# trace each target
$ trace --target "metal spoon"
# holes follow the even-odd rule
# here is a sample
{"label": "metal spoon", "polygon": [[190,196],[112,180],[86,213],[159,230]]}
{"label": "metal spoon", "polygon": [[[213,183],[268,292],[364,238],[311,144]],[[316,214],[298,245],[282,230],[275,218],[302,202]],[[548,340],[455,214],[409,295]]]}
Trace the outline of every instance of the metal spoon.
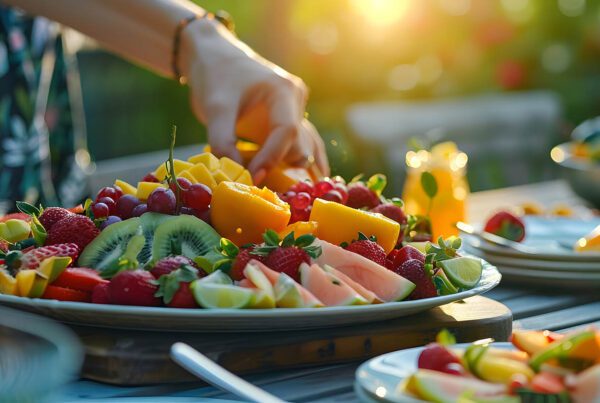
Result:
{"label": "metal spoon", "polygon": [[488,232],[482,231],[478,231],[472,226],[463,222],[456,222],[456,227],[462,232],[479,238],[496,245],[504,247],[513,249],[522,253],[531,254],[538,253],[535,249],[524,245],[520,243],[512,241],[507,239]]}
{"label": "metal spoon", "polygon": [[286,403],[286,401],[280,399],[275,396],[240,378],[219,365],[187,344],[179,342],[171,346],[171,358],[188,371],[209,383],[221,389],[252,402],[267,403]]}

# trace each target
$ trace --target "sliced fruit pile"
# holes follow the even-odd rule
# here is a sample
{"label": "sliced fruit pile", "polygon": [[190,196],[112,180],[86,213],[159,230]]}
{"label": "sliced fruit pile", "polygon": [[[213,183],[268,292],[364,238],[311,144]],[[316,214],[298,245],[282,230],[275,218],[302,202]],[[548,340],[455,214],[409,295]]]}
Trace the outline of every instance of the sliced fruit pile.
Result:
{"label": "sliced fruit pile", "polygon": [[482,274],[482,261],[459,255],[460,239],[439,240],[437,244],[422,242],[408,244],[420,230],[418,220],[405,216],[400,199],[387,199],[380,195],[386,184],[385,176],[378,174],[363,182],[358,177],[347,185],[342,178],[323,178],[315,182],[304,180],[294,183],[283,196],[268,188],[253,186],[247,169],[226,157],[219,159],[209,152],[193,156],[186,161],[174,159],[172,147],[168,160],[134,186],[117,179],[114,185],[100,189],[95,198],[72,210],[56,207],[38,208],[21,202],[16,205],[23,212],[0,219],[0,292],[13,295],[95,303],[190,308],[241,308],[310,307],[366,304],[435,297],[475,287]]}
{"label": "sliced fruit pile", "polygon": [[404,393],[426,401],[446,403],[455,402],[563,402],[585,403],[600,401],[600,332],[594,329],[586,329],[564,335],[545,331],[530,331],[518,330],[513,332],[512,343],[517,350],[512,350],[495,347],[491,339],[476,341],[465,349],[454,348],[447,337],[425,347],[418,359],[418,370],[404,381],[399,387],[399,393]]}

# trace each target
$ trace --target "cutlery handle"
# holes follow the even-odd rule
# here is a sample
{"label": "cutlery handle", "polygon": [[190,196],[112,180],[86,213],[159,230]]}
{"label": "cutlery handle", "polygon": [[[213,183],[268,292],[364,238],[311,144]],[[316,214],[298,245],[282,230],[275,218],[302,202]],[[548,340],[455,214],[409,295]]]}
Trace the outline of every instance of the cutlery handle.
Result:
{"label": "cutlery handle", "polygon": [[190,346],[184,343],[178,342],[171,347],[171,356],[174,361],[190,372],[213,385],[238,396],[253,402],[268,403],[286,403],[286,402],[231,373]]}

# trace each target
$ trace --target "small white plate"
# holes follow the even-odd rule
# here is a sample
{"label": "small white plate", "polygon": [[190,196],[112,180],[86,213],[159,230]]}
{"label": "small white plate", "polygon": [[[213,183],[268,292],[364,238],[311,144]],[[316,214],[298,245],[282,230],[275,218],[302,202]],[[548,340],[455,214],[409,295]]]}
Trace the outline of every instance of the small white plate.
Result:
{"label": "small white plate", "polygon": [[372,305],[314,308],[238,309],[189,309],[158,307],[145,307],[97,304],[28,298],[0,294],[0,304],[50,317],[66,323],[81,325],[128,329],[203,332],[243,332],[322,328],[373,322],[406,316],[487,292],[499,284],[501,275],[496,268],[485,261],[482,277],[477,287],[456,294],[419,300],[394,302]]}
{"label": "small white plate", "polygon": [[600,274],[592,273],[547,271],[533,270],[529,270],[525,268],[503,266],[499,269],[507,281],[517,281],[521,284],[554,286],[561,287],[594,288],[600,287]]}
{"label": "small white plate", "polygon": [[[407,394],[398,391],[398,387],[404,379],[408,377],[418,370],[417,365],[419,355],[425,347],[417,347],[385,354],[372,359],[364,363],[357,369],[355,377],[355,389],[361,400],[367,402],[417,403],[423,401]],[[514,349],[511,343],[503,342],[498,343],[494,343],[494,347],[506,349]],[[453,346],[453,348],[465,348],[469,346],[469,343],[463,343]]]}

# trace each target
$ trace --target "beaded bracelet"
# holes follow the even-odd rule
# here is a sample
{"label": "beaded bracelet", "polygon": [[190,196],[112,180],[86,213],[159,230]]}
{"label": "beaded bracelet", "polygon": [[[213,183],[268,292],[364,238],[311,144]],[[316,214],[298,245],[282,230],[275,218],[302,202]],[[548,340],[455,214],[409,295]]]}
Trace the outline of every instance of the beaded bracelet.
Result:
{"label": "beaded bracelet", "polygon": [[176,80],[183,85],[187,83],[187,78],[182,76],[179,67],[178,63],[182,31],[191,23],[196,20],[205,18],[209,19],[213,19],[219,22],[223,25],[230,31],[233,33],[235,28],[233,21],[230,15],[225,11],[221,10],[214,14],[207,12],[200,14],[195,14],[180,20],[176,28],[173,41],[171,63],[173,74]]}

